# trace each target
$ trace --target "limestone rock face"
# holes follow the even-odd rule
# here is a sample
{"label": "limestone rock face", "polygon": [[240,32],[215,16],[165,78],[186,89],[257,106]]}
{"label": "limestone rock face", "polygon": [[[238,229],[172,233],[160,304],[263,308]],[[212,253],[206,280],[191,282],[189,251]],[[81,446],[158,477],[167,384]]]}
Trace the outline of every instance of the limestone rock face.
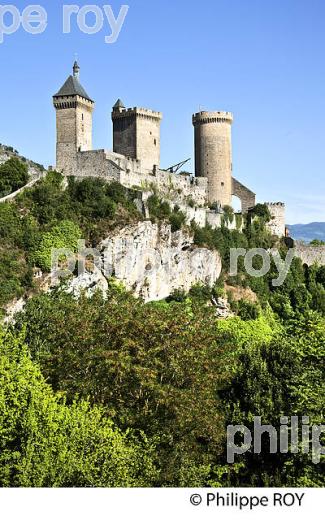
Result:
{"label": "limestone rock face", "polygon": [[78,298],[82,292],[85,292],[88,297],[92,296],[97,290],[101,290],[105,294],[108,289],[108,282],[104,276],[98,268],[94,267],[92,272],[85,271],[85,272],[77,277],[73,278],[68,284],[66,291],[67,293],[71,293]]}
{"label": "limestone rock face", "polygon": [[194,284],[199,283],[212,286],[220,275],[222,266],[220,256],[217,252],[202,248],[198,248],[193,245],[193,239],[187,232],[179,231],[172,233],[170,225],[164,224],[152,224],[149,220],[132,226],[128,226],[102,242],[100,246],[101,253],[104,259],[104,272],[106,277],[113,276],[120,281],[137,296],[141,296],[146,301],[160,300],[167,297],[176,289],[188,291]]}

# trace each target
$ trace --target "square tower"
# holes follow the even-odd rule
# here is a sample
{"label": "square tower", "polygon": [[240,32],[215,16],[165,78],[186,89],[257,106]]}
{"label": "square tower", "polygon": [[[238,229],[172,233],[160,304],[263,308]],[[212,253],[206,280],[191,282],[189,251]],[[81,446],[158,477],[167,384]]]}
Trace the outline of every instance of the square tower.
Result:
{"label": "square tower", "polygon": [[58,93],[53,96],[53,103],[56,110],[56,128],[57,132],[56,149],[56,169],[66,175],[75,175],[77,166],[77,152],[87,151],[92,149],[92,115],[94,107],[94,103],[83,88],[79,81],[79,73],[80,69],[76,61],[73,68],[73,77],[71,74]]}
{"label": "square tower", "polygon": [[160,166],[160,126],[162,118],[162,114],[148,109],[140,108],[134,108],[126,109],[120,99],[114,106],[112,111],[113,131],[113,152],[142,161],[141,165],[144,170],[152,171],[155,166]]}

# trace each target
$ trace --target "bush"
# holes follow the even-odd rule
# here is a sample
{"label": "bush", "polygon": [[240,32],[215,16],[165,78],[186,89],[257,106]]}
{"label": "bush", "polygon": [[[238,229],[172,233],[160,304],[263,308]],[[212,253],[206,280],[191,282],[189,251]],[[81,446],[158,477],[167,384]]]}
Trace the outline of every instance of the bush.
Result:
{"label": "bush", "polygon": [[313,239],[310,243],[311,246],[325,246],[325,241],[317,239]]}
{"label": "bush", "polygon": [[51,271],[52,249],[57,249],[66,248],[73,252],[77,251],[77,242],[81,237],[81,231],[75,223],[70,221],[62,221],[61,223],[54,227],[51,231],[44,234],[41,239],[39,247],[32,255],[34,262],[45,271]]}
{"label": "bush", "polygon": [[260,313],[260,309],[258,304],[251,302],[243,300],[238,301],[238,314],[243,321],[255,320],[259,317]]}
{"label": "bush", "polygon": [[166,201],[162,201],[157,195],[153,194],[148,198],[147,203],[148,208],[150,216],[153,220],[153,221],[160,220],[168,219],[171,213],[171,209],[169,203]]}
{"label": "bush", "polygon": [[174,232],[180,230],[185,223],[186,221],[186,217],[184,213],[177,208],[175,207],[173,211],[170,215],[169,217],[169,221],[171,225],[171,231]]}
{"label": "bush", "polygon": [[0,242],[7,245],[20,244],[22,235],[21,224],[19,214],[15,205],[6,201],[5,203],[0,203]]}
{"label": "bush", "polygon": [[271,220],[271,214],[266,204],[263,204],[257,203],[254,208],[250,211],[250,215],[255,216],[262,218],[265,222],[267,222]]}
{"label": "bush", "polygon": [[223,208],[223,214],[225,223],[232,223],[234,219],[234,211],[232,207],[228,205],[225,205]]}

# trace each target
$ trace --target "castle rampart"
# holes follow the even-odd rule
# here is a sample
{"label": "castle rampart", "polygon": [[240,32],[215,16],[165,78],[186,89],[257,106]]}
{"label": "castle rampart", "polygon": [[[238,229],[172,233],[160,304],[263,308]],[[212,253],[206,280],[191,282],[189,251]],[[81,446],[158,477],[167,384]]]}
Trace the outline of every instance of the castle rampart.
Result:
{"label": "castle rampart", "polygon": [[317,264],[321,266],[325,266],[325,246],[312,246],[298,242],[295,242],[295,246],[294,249],[296,257],[300,258],[303,264],[310,266],[314,264]]}
{"label": "castle rampart", "polygon": [[[73,76],[69,76],[57,94],[53,95],[53,103],[56,110],[57,126],[57,151],[56,168],[65,175],[79,177],[99,177],[108,182],[116,181],[129,188],[136,188],[144,194],[157,191],[161,197],[182,208],[189,224],[193,219],[199,226],[209,224],[213,227],[219,227],[223,224],[221,208],[232,203],[232,195],[238,196],[242,203],[242,212],[246,213],[255,203],[255,194],[232,177],[232,158],[231,129],[233,118],[232,112],[219,111],[213,112],[202,111],[192,116],[195,134],[195,176],[188,174],[177,174],[160,168],[160,126],[163,113],[144,108],[126,108],[120,99],[115,104],[112,111],[113,133],[113,153],[103,149],[92,151],[92,117],[94,102],[88,95],[79,81],[79,65],[75,63],[73,69]],[[273,217],[269,227],[272,233],[281,236],[285,235],[284,205],[271,204],[269,208]],[[213,203],[218,203],[218,211],[212,211],[207,207]],[[228,223],[229,228],[237,224]]]}

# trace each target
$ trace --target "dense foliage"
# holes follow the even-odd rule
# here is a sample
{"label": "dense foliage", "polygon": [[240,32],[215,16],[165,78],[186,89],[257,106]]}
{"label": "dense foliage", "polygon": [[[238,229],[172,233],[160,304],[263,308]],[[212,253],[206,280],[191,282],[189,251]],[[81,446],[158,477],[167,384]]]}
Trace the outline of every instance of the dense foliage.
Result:
{"label": "dense foliage", "polygon": [[0,487],[57,487],[78,486],[82,487],[105,486],[149,486],[155,483],[158,474],[154,466],[152,448],[143,435],[136,435],[130,431],[123,433],[114,427],[101,407],[90,407],[87,401],[72,402],[68,407],[62,394],[55,394],[45,381],[36,363],[32,362],[28,351],[21,339],[1,333],[0,344]]}
{"label": "dense foliage", "polygon": [[17,190],[22,187],[27,183],[28,179],[28,170],[27,165],[22,162],[16,157],[12,157],[7,161],[0,165],[0,197],[3,197]]}
{"label": "dense foliage", "polygon": [[324,464],[313,465],[310,454],[285,454],[269,455],[266,441],[261,455],[255,455],[250,451],[233,464],[226,464],[226,434],[227,424],[243,424],[251,429],[254,415],[261,416],[263,423],[278,426],[281,415],[309,416],[312,424],[323,424],[324,388],[325,321],[316,313],[307,311],[304,317],[300,313],[284,324],[268,307],[256,320],[235,318],[220,322],[215,318],[213,309],[205,306],[193,296],[181,302],[145,304],[120,290],[111,287],[106,302],[99,294],[90,299],[82,298],[79,302],[61,291],[31,299],[15,328],[26,328],[26,340],[32,356],[55,391],[66,396],[68,403],[73,403],[77,396],[104,407],[109,416],[123,432],[129,428],[143,430],[148,438],[155,442],[159,473],[158,485],[167,486],[237,485],[254,486],[324,485]]}
{"label": "dense foliage", "polygon": [[[45,271],[49,271],[51,262],[51,248],[64,247],[74,250],[78,238],[84,238],[89,245],[95,245],[108,234],[109,230],[139,220],[141,216],[133,202],[137,194],[131,190],[127,190],[117,183],[107,184],[99,179],[88,178],[76,183],[72,177],[65,187],[62,175],[51,171],[47,176],[32,187],[27,189],[11,202],[0,203],[0,284],[2,290],[0,296],[0,309],[7,303],[34,289],[32,273],[33,267],[38,267]],[[26,167],[16,159],[22,168]]]}
{"label": "dense foliage", "polygon": [[[280,416],[309,416],[311,425],[324,424],[325,328],[325,267],[307,267],[295,258],[282,285],[274,287],[272,280],[277,277],[277,265],[272,259],[270,272],[259,278],[248,275],[241,258],[237,276],[229,276],[230,248],[272,248],[276,243],[264,227],[270,216],[265,205],[257,205],[244,222],[235,221],[237,229],[229,230],[225,223],[236,218],[230,208],[226,208],[222,227],[218,229],[192,227],[195,244],[219,250],[223,263],[223,274],[213,288],[197,285],[187,294],[178,290],[165,301],[145,304],[111,282],[106,297],[99,293],[88,299],[84,294],[78,300],[59,288],[48,294],[37,294],[30,298],[15,323],[0,333],[0,486],[324,486],[324,460],[313,465],[310,453],[269,454],[269,439],[264,438],[260,455],[249,451],[236,459],[235,464],[227,464],[226,433],[228,424],[242,424],[252,430],[254,416],[260,416],[263,423],[279,427]],[[95,246],[111,229],[142,219],[134,204],[138,194],[115,183],[108,185],[97,179],[71,180],[65,185],[60,174],[52,172],[43,180],[24,192],[12,203],[0,204],[0,306],[29,291],[35,293],[33,266],[48,272],[51,247],[75,248],[80,237]],[[177,207],[173,209],[154,194],[147,200],[152,221],[169,221],[174,231],[185,225],[185,216]],[[218,321],[212,302],[227,292],[235,317]],[[282,258],[288,253],[284,243],[276,245]],[[258,257],[254,261],[254,268],[261,266]]]}
{"label": "dense foliage", "polygon": [[172,232],[180,230],[185,223],[186,219],[186,216],[180,209],[177,205],[172,209],[167,201],[160,199],[155,193],[148,198],[147,203],[150,217],[153,222],[164,220],[168,221],[171,225]]}

